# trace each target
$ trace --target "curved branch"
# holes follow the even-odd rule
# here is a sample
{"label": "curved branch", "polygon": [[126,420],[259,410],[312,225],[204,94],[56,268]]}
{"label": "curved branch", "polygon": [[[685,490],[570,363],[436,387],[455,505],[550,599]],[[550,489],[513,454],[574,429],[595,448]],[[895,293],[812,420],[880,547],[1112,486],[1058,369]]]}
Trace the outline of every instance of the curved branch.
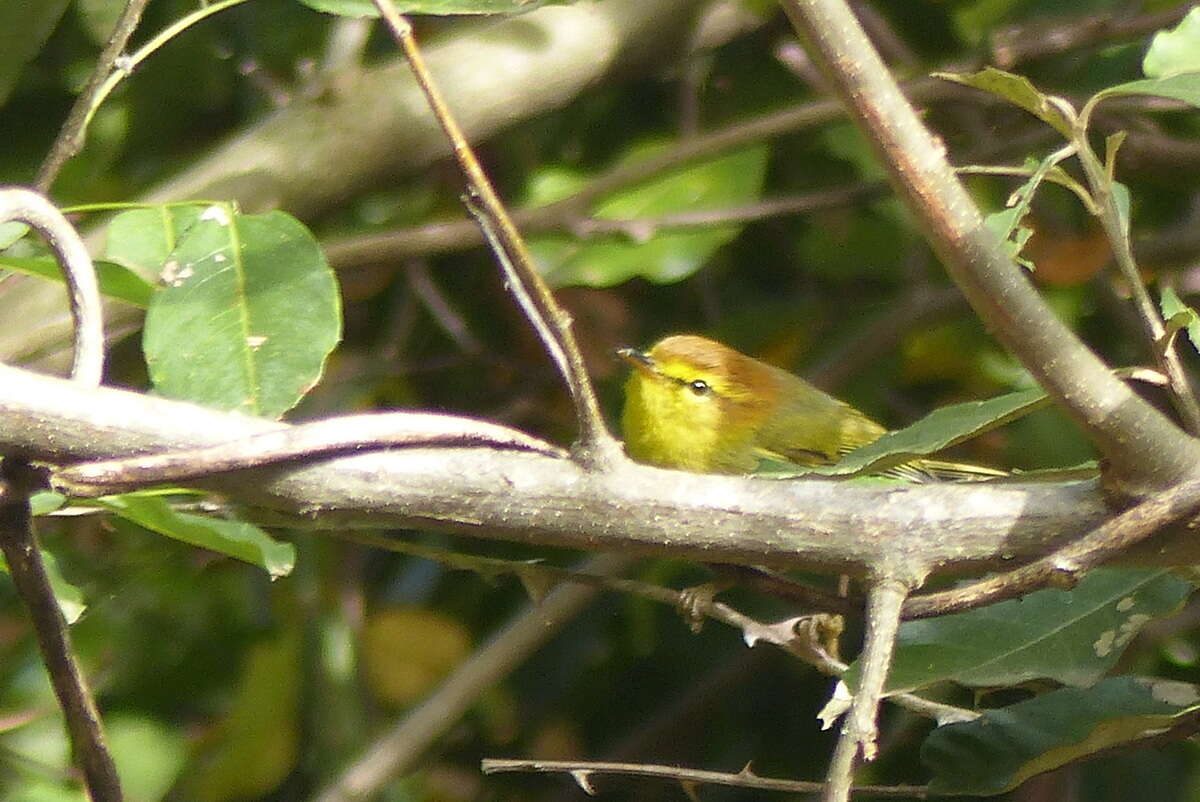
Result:
{"label": "curved branch", "polygon": [[310,462],[321,457],[394,447],[441,446],[518,449],[564,459],[567,452],[523,433],[491,423],[442,414],[397,412],[344,416],[291,426],[208,447],[170,451],[131,458],[86,462],[58,471],[54,480],[72,496],[97,496],[129,491],[154,485],[175,484],[223,473],[304,459]]}
{"label": "curved branch", "polygon": [[97,385],[101,380],[104,363],[104,324],[101,301],[95,270],[90,256],[80,237],[68,220],[42,194],[23,188],[13,187],[0,189],[0,223],[15,221],[26,223],[42,235],[55,254],[66,281],[75,333],[75,347],[72,375],[75,380],[88,385]]}

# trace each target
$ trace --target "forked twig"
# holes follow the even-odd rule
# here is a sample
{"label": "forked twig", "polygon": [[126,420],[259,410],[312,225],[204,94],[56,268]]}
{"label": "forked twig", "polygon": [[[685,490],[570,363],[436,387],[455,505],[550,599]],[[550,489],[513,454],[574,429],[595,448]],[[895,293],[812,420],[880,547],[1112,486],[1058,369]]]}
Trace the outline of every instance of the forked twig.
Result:
{"label": "forked twig", "polygon": [[40,192],[49,192],[62,166],[82,149],[88,119],[100,99],[101,88],[116,63],[137,26],[149,0],[127,0],[113,28],[108,41],[99,56],[86,85],[77,97],[56,139],[38,172],[35,184]]}
{"label": "forked twig", "polygon": [[511,288],[564,378],[574,403],[580,431],[575,455],[590,467],[602,467],[613,458],[619,458],[620,448],[607,430],[578,346],[570,330],[570,317],[556,302],[537,270],[519,233],[445,101],[427,68],[409,22],[399,14],[391,0],[373,0],[407,60],[432,112],[450,140],[455,157],[468,182],[468,207],[479,221],[503,266]]}
{"label": "forked twig", "polygon": [[826,784],[822,796],[823,802],[844,802],[850,798],[854,768],[859,757],[872,761],[876,754],[877,723],[878,711],[898,632],[901,607],[911,588],[909,584],[892,577],[882,576],[873,581],[868,595],[866,615],[866,635],[860,660],[862,667],[859,684],[843,722],[842,729],[829,765]]}
{"label": "forked twig", "polygon": [[[481,768],[485,774],[508,772],[552,773],[568,773],[587,794],[594,795],[595,791],[590,782],[592,775],[630,776],[668,779],[689,785],[714,785],[793,793],[818,793],[823,785],[817,782],[779,779],[757,775],[749,765],[737,773],[710,771],[673,766],[626,763],[515,759],[483,759]],[[922,799],[930,795],[924,786],[891,786],[872,785],[854,787],[854,793],[864,796],[887,798]]]}

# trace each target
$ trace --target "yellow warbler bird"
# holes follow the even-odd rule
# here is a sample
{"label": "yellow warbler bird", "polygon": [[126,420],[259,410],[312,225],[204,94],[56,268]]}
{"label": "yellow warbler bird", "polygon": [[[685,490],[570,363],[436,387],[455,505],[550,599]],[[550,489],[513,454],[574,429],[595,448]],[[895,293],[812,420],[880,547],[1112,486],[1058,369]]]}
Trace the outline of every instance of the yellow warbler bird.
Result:
{"label": "yellow warbler bird", "polygon": [[[783,461],[805,466],[831,464],[844,454],[876,440],[888,430],[859,411],[785,371],[745,355],[711,339],[687,334],[665,337],[646,352],[625,348],[617,352],[634,367],[626,386],[622,425],[627,452],[632,459],[658,466],[705,473],[752,473],[765,461]],[[1006,475],[994,469],[921,458],[886,472],[912,479],[947,478],[984,478]]]}

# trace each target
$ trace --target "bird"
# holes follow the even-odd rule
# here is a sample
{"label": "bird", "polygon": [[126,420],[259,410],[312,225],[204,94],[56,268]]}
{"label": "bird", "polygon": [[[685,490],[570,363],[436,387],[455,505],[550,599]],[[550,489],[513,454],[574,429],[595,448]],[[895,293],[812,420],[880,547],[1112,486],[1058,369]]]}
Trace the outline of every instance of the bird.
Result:
{"label": "bird", "polygon": [[[852,406],[828,394],[795,375],[737,351],[717,341],[694,334],[675,334],[661,339],[646,351],[623,347],[616,352],[634,368],[627,381],[621,422],[627,455],[633,460],[661,467],[701,473],[746,474],[758,472],[764,464],[784,463],[804,467],[830,465],[847,453],[878,439],[889,430]],[[1003,471],[977,465],[928,459],[921,457],[881,472],[885,475],[917,481],[982,479],[1008,475]]]}

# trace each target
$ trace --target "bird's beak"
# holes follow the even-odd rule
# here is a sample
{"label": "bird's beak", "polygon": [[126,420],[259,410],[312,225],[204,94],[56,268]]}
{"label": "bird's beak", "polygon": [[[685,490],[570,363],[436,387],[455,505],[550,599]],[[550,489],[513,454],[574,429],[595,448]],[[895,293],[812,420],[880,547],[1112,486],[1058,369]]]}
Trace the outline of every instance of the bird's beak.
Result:
{"label": "bird's beak", "polygon": [[616,350],[615,354],[638,370],[647,373],[653,373],[655,367],[653,359],[646,353],[629,347],[624,347]]}

